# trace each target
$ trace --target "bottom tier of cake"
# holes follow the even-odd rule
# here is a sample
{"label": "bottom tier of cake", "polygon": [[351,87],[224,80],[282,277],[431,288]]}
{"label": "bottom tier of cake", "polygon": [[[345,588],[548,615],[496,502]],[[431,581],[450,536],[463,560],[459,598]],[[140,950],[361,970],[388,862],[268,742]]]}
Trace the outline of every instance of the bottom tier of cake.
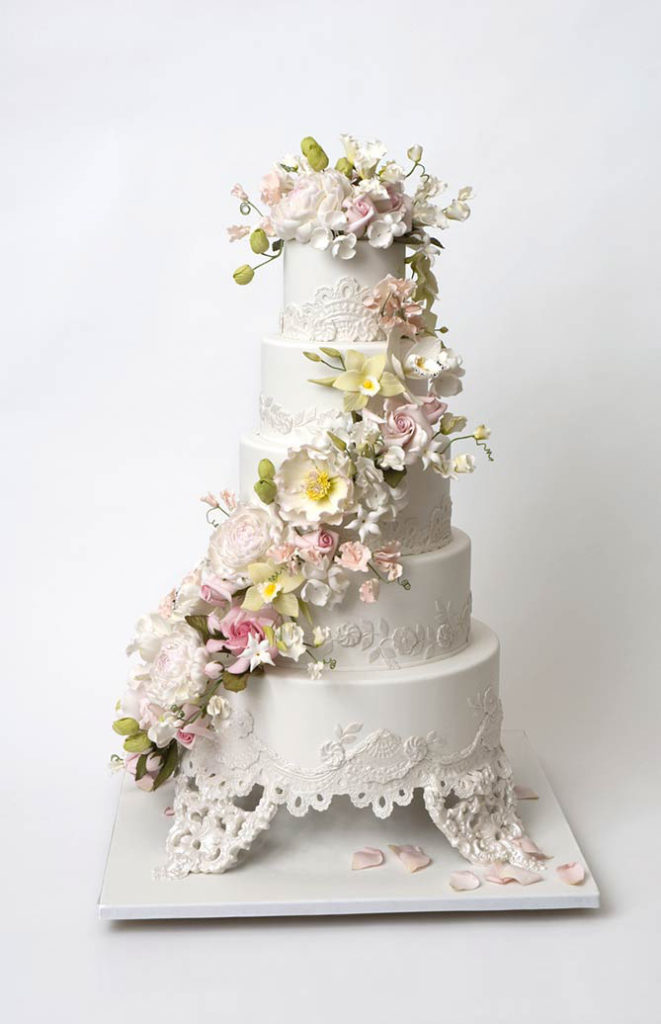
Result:
{"label": "bottom tier of cake", "polygon": [[370,807],[379,818],[389,816],[395,804],[408,805],[416,788],[422,789],[428,813],[453,846],[470,861],[486,863],[502,859],[538,871],[541,865],[521,850],[522,829],[516,813],[509,765],[500,744],[502,712],[498,694],[499,641],[483,623],[474,622],[469,646],[453,658],[384,673],[337,671],[316,682],[300,671],[273,671],[242,693],[230,695],[231,709],[213,739],[199,739],[183,760],[174,805],[174,821],[167,841],[168,873],[178,877],[193,872],[221,872],[235,865],[283,805],[294,816],[325,810],[335,796],[348,796],[357,808]]}

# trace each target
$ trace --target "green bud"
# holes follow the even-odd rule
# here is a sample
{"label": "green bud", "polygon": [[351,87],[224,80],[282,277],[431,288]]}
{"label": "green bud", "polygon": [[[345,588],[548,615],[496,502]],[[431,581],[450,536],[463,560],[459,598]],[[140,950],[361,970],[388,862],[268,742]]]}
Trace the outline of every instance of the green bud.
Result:
{"label": "green bud", "polygon": [[140,728],[138,723],[133,717],[124,717],[114,721],[112,728],[118,735],[125,736],[129,736],[138,732]]}
{"label": "green bud", "polygon": [[140,731],[130,736],[125,740],[123,745],[125,750],[130,753],[143,753],[151,747],[151,742],[146,732]]}
{"label": "green bud", "polygon": [[260,255],[265,253],[269,247],[269,241],[265,232],[262,228],[253,229],[249,239],[251,248],[254,253]]}
{"label": "green bud", "polygon": [[267,505],[271,504],[274,501],[277,491],[276,485],[270,480],[259,480],[254,486],[254,491],[262,502]]}
{"label": "green bud", "polygon": [[258,465],[258,472],[260,480],[271,481],[275,474],[275,467],[271,460],[267,458],[262,458]]}
{"label": "green bud", "polygon": [[254,274],[254,270],[248,265],[243,265],[234,270],[233,277],[236,283],[240,285],[247,285],[253,280]]}
{"label": "green bud", "polygon": [[336,163],[335,169],[344,175],[348,178],[351,178],[354,168],[353,163],[346,157],[340,157]]}
{"label": "green bud", "polygon": [[315,362],[321,362],[321,357],[317,353],[310,351],[304,351],[303,354],[308,360]]}
{"label": "green bud", "polygon": [[412,145],[407,151],[407,155],[413,162],[417,164],[421,161],[423,151],[421,145]]}
{"label": "green bud", "polygon": [[305,137],[301,143],[301,151],[314,171],[322,171],[327,167],[329,162],[328,157],[323,149],[313,137]]}
{"label": "green bud", "polygon": [[322,346],[319,350],[330,358],[342,359],[342,354],[338,349],[330,347],[326,347]]}

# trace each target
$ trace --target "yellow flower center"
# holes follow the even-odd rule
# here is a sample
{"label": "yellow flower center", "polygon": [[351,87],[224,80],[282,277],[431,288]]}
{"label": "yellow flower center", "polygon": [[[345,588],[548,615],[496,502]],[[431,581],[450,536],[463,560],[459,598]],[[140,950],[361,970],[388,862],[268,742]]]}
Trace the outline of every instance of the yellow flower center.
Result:
{"label": "yellow flower center", "polygon": [[328,471],[315,468],[307,474],[305,482],[305,494],[310,501],[318,502],[328,497],[331,493],[334,487],[334,479],[329,475]]}
{"label": "yellow flower center", "polygon": [[265,603],[271,603],[278,595],[282,589],[282,585],[276,578],[267,581],[262,584],[260,588],[261,596]]}
{"label": "yellow flower center", "polygon": [[367,377],[362,380],[360,387],[360,393],[370,396],[379,392],[380,386],[378,380],[373,377]]}

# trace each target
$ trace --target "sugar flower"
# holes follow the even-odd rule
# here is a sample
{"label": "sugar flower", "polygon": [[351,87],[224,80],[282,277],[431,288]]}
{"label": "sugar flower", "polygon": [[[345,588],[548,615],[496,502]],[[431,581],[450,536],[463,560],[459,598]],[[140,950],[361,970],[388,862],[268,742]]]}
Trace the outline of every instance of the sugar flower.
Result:
{"label": "sugar flower", "polygon": [[401,548],[399,542],[391,542],[374,551],[373,556],[374,565],[379,571],[383,573],[390,582],[397,580],[402,576],[403,570],[401,562]]}
{"label": "sugar flower", "polygon": [[274,664],[270,643],[267,639],[259,640],[256,636],[251,635],[245,648],[244,657],[249,660],[250,672],[254,671],[258,666],[266,664],[273,666]]}
{"label": "sugar flower", "polygon": [[[144,621],[139,640],[139,649],[144,663],[135,668],[132,674],[133,687],[140,689],[152,702],[167,708],[174,703],[193,699],[202,692],[206,684],[205,667],[210,657],[202,644],[199,634],[185,622],[170,623],[155,616],[148,616],[148,626]],[[147,634],[152,626],[151,636]]]}
{"label": "sugar flower", "polygon": [[228,237],[230,242],[238,241],[250,234],[251,229],[249,225],[234,225],[227,228]]}
{"label": "sugar flower", "polygon": [[275,476],[280,512],[283,519],[296,526],[305,526],[323,523],[332,525],[341,523],[346,512],[351,508],[353,500],[353,483],[351,477],[351,461],[334,448],[322,452],[307,445],[289,452]]}
{"label": "sugar flower", "polygon": [[454,472],[458,474],[472,473],[475,468],[476,461],[473,455],[462,453],[453,459],[452,467]]}
{"label": "sugar flower", "polygon": [[279,531],[277,522],[267,510],[255,506],[245,505],[239,507],[232,515],[220,524],[211,537],[208,554],[209,562],[214,573],[221,578],[245,580],[247,567],[251,563],[259,560],[278,537]]}
{"label": "sugar flower", "polygon": [[380,140],[374,140],[362,142],[349,134],[342,134],[340,138],[343,145],[345,156],[355,168],[358,175],[362,178],[371,178],[374,174],[379,163],[386,153],[386,147]]}
{"label": "sugar flower", "polygon": [[269,562],[252,563],[248,568],[248,573],[253,585],[248,588],[243,603],[243,608],[252,611],[259,611],[266,605],[271,605],[274,610],[285,616],[297,617],[299,610],[298,600],[293,592],[300,587],[304,580],[303,574],[290,572]]}
{"label": "sugar flower", "polygon": [[345,357],[345,370],[334,381],[332,386],[344,392],[344,407],[346,411],[356,411],[365,407],[370,399],[378,394],[385,396],[397,395],[404,391],[404,385],[393,373],[385,369],[387,356],[383,354],[367,357],[356,350],[347,350]]}
{"label": "sugar flower", "polygon": [[275,630],[275,640],[277,649],[282,656],[298,661],[305,652],[304,636],[303,629],[297,624],[288,620]]}
{"label": "sugar flower", "polygon": [[354,572],[367,572],[371,553],[370,549],[360,542],[353,541],[343,543],[340,547],[337,558],[337,564],[344,568]]}
{"label": "sugar flower", "polygon": [[423,409],[420,405],[403,401],[397,398],[388,398],[384,405],[384,420],[382,429],[385,446],[395,445],[404,452],[404,465],[411,465],[418,460],[423,449],[427,446],[433,435],[433,429]]}

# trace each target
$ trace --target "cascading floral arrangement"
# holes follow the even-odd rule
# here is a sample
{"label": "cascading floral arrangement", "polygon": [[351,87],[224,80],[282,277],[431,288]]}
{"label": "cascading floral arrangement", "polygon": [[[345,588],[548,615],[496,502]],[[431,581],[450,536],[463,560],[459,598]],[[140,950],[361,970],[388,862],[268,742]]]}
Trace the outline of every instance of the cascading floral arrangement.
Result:
{"label": "cascading floral arrangement", "polygon": [[[443,211],[430,202],[442,187],[422,169],[423,181],[411,199],[403,192],[404,172],[392,161],[379,165],[385,151],[379,142],[363,145],[344,135],[345,155],[331,171],[325,153],[312,139],[302,141],[303,157],[288,158],[265,177],[261,195],[269,197],[270,217],[251,232],[251,246],[260,251],[254,232],[278,234],[273,259],[291,237],[332,251],[340,258],[351,258],[359,235],[381,248],[400,238],[415,246],[411,279],[384,278],[364,299],[387,339],[386,351],[371,356],[325,346],[304,356],[330,372],[310,380],[321,387],[336,389],[344,397],[331,424],[310,432],[307,442],[291,449],[278,467],[266,458],[259,463],[252,501],[239,503],[230,490],[204,496],[213,531],[205,558],[162,602],[157,612],[141,617],[128,652],[133,659],[128,689],[118,706],[113,728],[123,738],[124,756],[114,756],[114,764],[128,770],[142,789],[155,790],[175,772],[182,751],[213,732],[215,723],[229,714],[222,690],[241,691],[253,676],[280,662],[305,660],[312,680],[336,663],[323,652],[330,633],[323,623],[323,609],[337,606],[354,591],[365,604],[376,602],[382,585],[397,584],[408,590],[398,544],[381,539],[381,523],[391,521],[407,504],[407,475],[416,464],[447,479],[474,471],[475,459],[470,453],[453,454],[456,441],[472,441],[492,459],[485,425],[465,434],[466,418],[452,413],[444,399],[460,394],[464,372],[461,358],[445,344],[431,307],[438,292],[431,264],[440,243],[426,235],[423,225],[467,218],[466,189]],[[420,147],[409,150],[414,170],[422,167]],[[243,190],[235,186],[243,205],[255,209]]]}

